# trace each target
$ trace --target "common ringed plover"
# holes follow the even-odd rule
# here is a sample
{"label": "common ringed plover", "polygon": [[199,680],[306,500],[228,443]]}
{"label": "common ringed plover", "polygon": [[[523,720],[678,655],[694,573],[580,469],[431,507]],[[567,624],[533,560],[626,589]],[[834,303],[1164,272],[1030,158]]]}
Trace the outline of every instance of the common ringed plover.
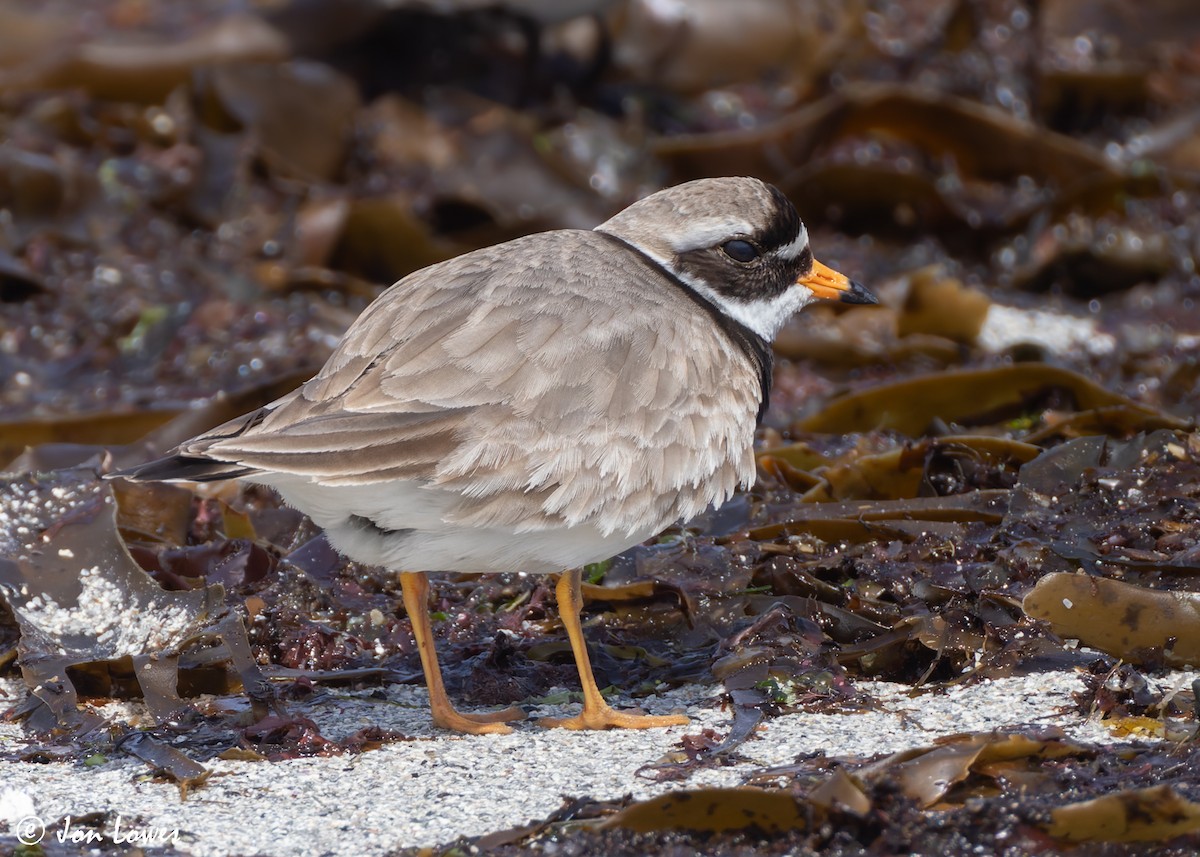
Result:
{"label": "common ringed plover", "polygon": [[771,341],[792,314],[815,300],[875,304],[872,294],[814,259],[802,220],[783,193],[757,179],[700,179],[660,191],[633,204],[593,230],[552,230],[474,251],[410,274],[382,293],[351,326],[319,374],[283,398],[182,444],[166,457],[116,475],[135,480],[244,480],[267,485],[325,529],[332,546],[354,561],[396,569],[421,656],[436,726],[471,733],[508,732],[507,721],[524,717],[518,708],[478,716],[457,712],[444,691],[429,620],[427,571],[560,573],[556,596],[584,689],[581,714],[540,722],[573,729],[642,728],[687,723],[683,716],[650,716],[611,709],[597,689],[580,625],[581,565],[606,559],[730,498],[737,486],[755,482],[754,433],[767,402],[772,366]]}

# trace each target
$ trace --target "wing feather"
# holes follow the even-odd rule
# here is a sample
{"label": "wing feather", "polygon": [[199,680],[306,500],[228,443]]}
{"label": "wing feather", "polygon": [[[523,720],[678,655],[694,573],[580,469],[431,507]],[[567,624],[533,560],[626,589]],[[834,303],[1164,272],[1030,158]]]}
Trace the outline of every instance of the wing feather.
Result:
{"label": "wing feather", "polygon": [[[363,485],[404,478],[457,495],[445,514],[450,523],[529,530],[590,521],[606,533],[658,528],[725,498],[738,482],[753,480],[753,459],[749,452],[761,392],[754,363],[690,300],[646,261],[613,251],[610,241],[595,233],[563,231],[469,254],[410,275],[385,292],[353,325],[324,368],[300,390],[268,407],[258,420],[228,425],[183,445],[180,452],[258,470],[269,483],[271,474],[306,476],[319,485]],[[714,487],[707,493],[681,490],[696,483]],[[568,279],[549,276],[556,269],[575,272]]]}

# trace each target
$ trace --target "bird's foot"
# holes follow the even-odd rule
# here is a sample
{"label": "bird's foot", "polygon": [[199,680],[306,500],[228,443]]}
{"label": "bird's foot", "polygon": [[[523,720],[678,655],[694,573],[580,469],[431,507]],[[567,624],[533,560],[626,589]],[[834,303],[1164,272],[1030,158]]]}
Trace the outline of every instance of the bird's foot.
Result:
{"label": "bird's foot", "polygon": [[682,715],[648,715],[636,710],[626,711],[616,711],[606,704],[602,706],[590,709],[586,706],[580,714],[571,717],[559,718],[540,718],[537,722],[539,726],[550,728],[562,728],[574,730],[601,730],[613,728],[624,729],[645,729],[684,725],[689,724],[689,719]]}
{"label": "bird's foot", "polygon": [[470,734],[507,734],[512,732],[512,728],[506,723],[525,719],[527,715],[525,711],[516,707],[510,707],[505,709],[484,714],[465,714],[451,708],[447,711],[438,711],[433,713],[433,723],[440,728]]}

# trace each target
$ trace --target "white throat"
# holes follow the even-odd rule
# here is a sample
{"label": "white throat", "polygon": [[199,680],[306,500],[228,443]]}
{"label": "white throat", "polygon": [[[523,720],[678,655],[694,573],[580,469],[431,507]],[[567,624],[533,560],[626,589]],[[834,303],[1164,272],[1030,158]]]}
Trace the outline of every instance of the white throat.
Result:
{"label": "white throat", "polygon": [[638,246],[639,250],[648,256],[695,292],[716,306],[721,312],[757,334],[769,343],[773,342],[779,331],[792,316],[814,300],[814,294],[807,288],[797,283],[775,297],[748,301],[740,301],[721,294],[693,276],[677,271],[668,259],[644,246]]}
{"label": "white throat", "polygon": [[676,273],[677,277],[690,288],[718,307],[723,313],[756,333],[769,343],[773,342],[781,328],[794,315],[814,300],[812,292],[804,286],[794,285],[775,297],[743,302],[721,294],[690,276]]}

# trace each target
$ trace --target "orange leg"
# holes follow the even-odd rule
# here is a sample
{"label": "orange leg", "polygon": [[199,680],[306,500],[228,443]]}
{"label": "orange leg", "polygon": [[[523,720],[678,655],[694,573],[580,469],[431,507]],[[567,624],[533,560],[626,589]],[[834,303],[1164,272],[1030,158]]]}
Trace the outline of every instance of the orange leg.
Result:
{"label": "orange leg", "polygon": [[438,661],[428,611],[429,584],[425,573],[400,573],[400,579],[405,608],[410,619],[421,659],[430,698],[432,720],[438,727],[471,734],[485,734],[508,733],[512,731],[504,722],[525,719],[525,712],[515,707],[482,715],[462,714],[455,709],[446,694]]}
{"label": "orange leg", "polygon": [[584,699],[582,712],[574,717],[562,718],[541,718],[538,725],[579,730],[593,730],[613,728],[652,728],[688,724],[688,718],[681,715],[651,716],[636,712],[624,712],[613,710],[603,698],[595,681],[579,617],[582,606],[581,569],[563,572],[558,582],[556,592],[561,619],[569,637],[580,677]]}

